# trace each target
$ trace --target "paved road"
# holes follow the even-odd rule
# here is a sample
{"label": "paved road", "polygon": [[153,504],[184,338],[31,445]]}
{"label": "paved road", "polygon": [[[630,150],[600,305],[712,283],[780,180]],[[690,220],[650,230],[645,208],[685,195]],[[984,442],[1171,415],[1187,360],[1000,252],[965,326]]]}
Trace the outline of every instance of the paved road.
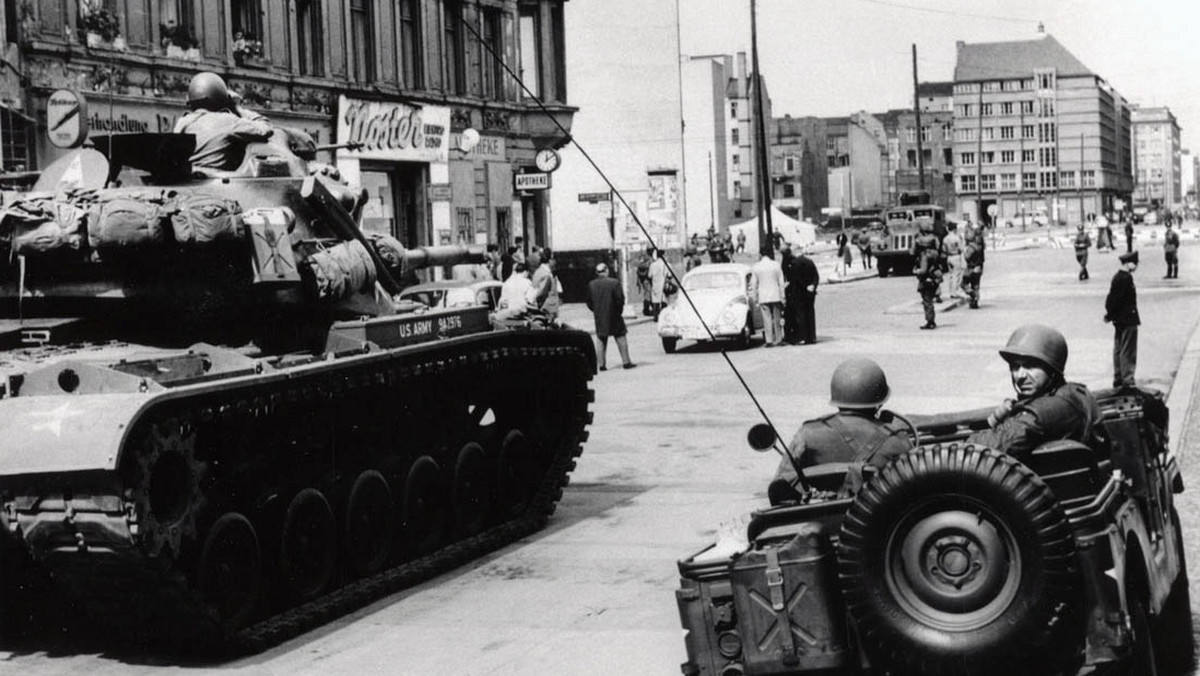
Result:
{"label": "paved road", "polygon": [[[631,330],[631,347],[639,368],[597,375],[593,433],[549,529],[430,583],[395,596],[259,656],[230,664],[186,669],[293,675],[339,673],[492,675],[591,674],[676,674],[685,655],[674,597],[677,580],[675,562],[710,542],[719,523],[735,521],[765,503],[764,490],[776,460],[747,450],[744,431],[759,417],[718,350],[684,345],[676,355],[664,355],[651,324],[638,325]],[[913,279],[874,279],[823,288],[817,302],[819,345],[766,350],[760,347],[729,354],[766,412],[789,438],[801,420],[828,411],[828,376],[839,361],[853,355],[872,356],[886,368],[895,392],[888,406],[902,412],[923,413],[987,406],[1010,394],[1006,369],[996,352],[1015,325],[1035,321],[1059,326],[1070,342],[1069,377],[1100,388],[1111,382],[1111,328],[1101,321],[1107,281],[1116,267],[1115,255],[1093,255],[1091,282],[1077,282],[1070,250],[1036,249],[989,255],[981,310],[957,309],[940,317],[938,331],[919,331],[920,318]],[[1138,373],[1145,384],[1170,390],[1182,362],[1194,373],[1200,347],[1188,345],[1200,314],[1200,271],[1189,268],[1189,259],[1200,258],[1200,247],[1185,246],[1180,281],[1164,281],[1161,257],[1147,250],[1138,280],[1144,327]],[[157,673],[164,670],[141,657],[65,652],[0,655],[0,673],[49,674]],[[1186,417],[1187,402],[1200,380],[1181,371],[1187,397],[1174,391],[1176,434],[1188,448],[1200,442],[1200,416]],[[1200,533],[1200,511],[1189,494],[1182,510],[1189,533]],[[1184,452],[1185,476],[1195,474],[1192,457]]]}

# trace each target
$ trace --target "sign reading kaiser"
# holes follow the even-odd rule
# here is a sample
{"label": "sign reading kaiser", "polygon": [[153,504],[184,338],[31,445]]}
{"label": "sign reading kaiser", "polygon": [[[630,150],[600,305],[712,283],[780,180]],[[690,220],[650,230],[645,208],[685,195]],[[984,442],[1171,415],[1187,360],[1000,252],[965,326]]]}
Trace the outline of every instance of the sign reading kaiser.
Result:
{"label": "sign reading kaiser", "polygon": [[88,127],[86,99],[80,94],[71,90],[61,89],[52,93],[47,100],[46,125],[48,138],[52,144],[60,148],[75,148],[80,146],[87,137]]}
{"label": "sign reading kaiser", "polygon": [[337,126],[337,144],[362,143],[361,147],[353,150],[344,148],[338,150],[338,158],[355,158],[399,161],[448,162],[450,108],[437,106],[419,106],[391,101],[371,101],[355,99],[342,95],[339,99]]}

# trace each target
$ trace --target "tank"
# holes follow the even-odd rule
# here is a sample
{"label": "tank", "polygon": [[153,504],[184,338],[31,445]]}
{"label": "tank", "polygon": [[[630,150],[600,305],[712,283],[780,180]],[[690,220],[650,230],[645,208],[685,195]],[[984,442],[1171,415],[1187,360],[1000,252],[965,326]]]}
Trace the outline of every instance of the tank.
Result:
{"label": "tank", "polygon": [[258,650],[531,534],[551,516],[587,435],[595,354],[588,334],[563,328],[510,330],[494,327],[485,307],[431,310],[395,299],[421,268],[482,260],[478,247],[405,248],[390,237],[365,233],[357,226],[361,199],[320,166],[278,142],[251,147],[240,171],[195,176],[187,161],[195,141],[188,135],[139,134],[94,139],[96,149],[82,151],[84,168],[103,155],[107,176],[66,171],[49,193],[29,194],[7,207],[0,222],[0,537],[0,608],[7,632],[20,631],[48,607],[104,629],[104,637],[148,641],[168,649],[199,646]]}

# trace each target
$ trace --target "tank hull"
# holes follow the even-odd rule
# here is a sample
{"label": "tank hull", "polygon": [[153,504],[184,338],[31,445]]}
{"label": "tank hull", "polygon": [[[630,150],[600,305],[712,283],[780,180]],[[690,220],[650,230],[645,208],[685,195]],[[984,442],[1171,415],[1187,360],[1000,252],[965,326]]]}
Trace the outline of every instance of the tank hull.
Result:
{"label": "tank hull", "polygon": [[[539,530],[554,509],[587,436],[594,354],[586,332],[525,330],[487,332],[392,348],[342,349],[230,370],[227,377],[193,378],[165,387],[124,382],[132,368],[117,372],[108,392],[0,398],[0,425],[11,432],[0,440],[0,517],[7,546],[0,562],[1,612],[11,614],[40,604],[45,591],[24,578],[47,576],[89,623],[103,626],[105,635],[168,643],[185,636],[188,644],[258,650]],[[34,389],[37,378],[31,374],[23,386]],[[76,365],[86,383],[90,372]]]}

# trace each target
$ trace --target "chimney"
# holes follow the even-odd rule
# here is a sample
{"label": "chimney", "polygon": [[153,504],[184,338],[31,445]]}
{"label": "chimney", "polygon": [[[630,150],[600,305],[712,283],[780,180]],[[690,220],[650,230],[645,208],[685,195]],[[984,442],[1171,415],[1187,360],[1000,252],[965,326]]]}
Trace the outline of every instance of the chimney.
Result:
{"label": "chimney", "polygon": [[746,52],[738,52],[737,57],[737,72],[736,74],[739,80],[744,80],[748,77],[747,68]]}
{"label": "chimney", "polygon": [[1040,35],[1044,35],[1045,33],[1044,23],[1043,22],[1039,22],[1037,29],[1038,34]]}
{"label": "chimney", "polygon": [[964,48],[966,44],[965,41],[960,40],[956,42],[956,50],[960,50]]}

